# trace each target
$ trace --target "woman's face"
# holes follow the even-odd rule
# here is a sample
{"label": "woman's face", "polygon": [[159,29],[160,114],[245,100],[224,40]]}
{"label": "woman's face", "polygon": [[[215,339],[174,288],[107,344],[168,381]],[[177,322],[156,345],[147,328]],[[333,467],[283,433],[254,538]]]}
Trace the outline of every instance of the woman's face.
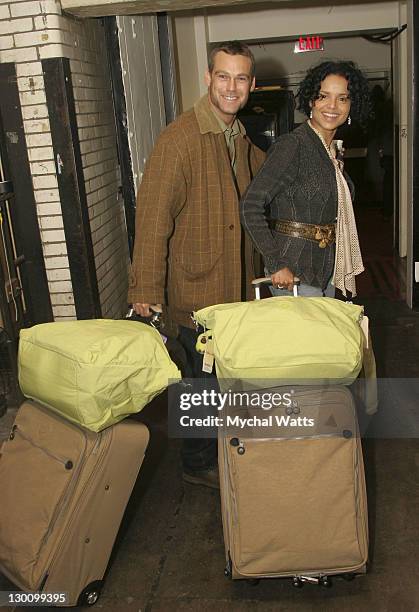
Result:
{"label": "woman's face", "polygon": [[311,103],[312,113],[311,122],[314,128],[318,130],[323,137],[329,142],[331,141],[337,128],[346,122],[349,114],[351,105],[348,88],[348,81],[343,76],[339,75],[329,74],[321,83],[318,98]]}

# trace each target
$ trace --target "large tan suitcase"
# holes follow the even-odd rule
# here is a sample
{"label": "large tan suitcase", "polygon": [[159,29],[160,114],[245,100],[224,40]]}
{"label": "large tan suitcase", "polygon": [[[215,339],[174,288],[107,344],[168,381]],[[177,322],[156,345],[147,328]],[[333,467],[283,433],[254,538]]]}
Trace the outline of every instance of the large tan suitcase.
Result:
{"label": "large tan suitcase", "polygon": [[[236,432],[232,426],[220,431],[219,444],[219,463],[223,525],[227,565],[225,574],[233,578],[292,577],[296,587],[307,581],[328,585],[330,575],[342,574],[349,578],[352,574],[365,572],[368,553],[367,503],[362,452],[354,403],[350,392],[344,387],[306,389],[299,387],[293,391],[291,408],[288,404],[268,411],[247,408],[231,409],[229,415],[240,414],[245,420],[255,416],[266,421],[258,428],[254,424],[263,422],[252,420],[253,426]],[[299,417],[308,426],[295,426]],[[272,427],[266,425],[268,416],[273,416]],[[278,427],[275,417],[282,417],[282,427]]]}
{"label": "large tan suitcase", "polygon": [[126,420],[99,433],[95,433],[74,425],[32,401],[27,401],[20,407],[8,441],[3,444],[0,461],[0,570],[23,591],[55,594],[66,593],[66,598],[45,599],[45,605],[75,605],[79,603],[94,603],[100,592],[101,583],[121,520],[142,462],[149,438],[148,428],[140,423]]}

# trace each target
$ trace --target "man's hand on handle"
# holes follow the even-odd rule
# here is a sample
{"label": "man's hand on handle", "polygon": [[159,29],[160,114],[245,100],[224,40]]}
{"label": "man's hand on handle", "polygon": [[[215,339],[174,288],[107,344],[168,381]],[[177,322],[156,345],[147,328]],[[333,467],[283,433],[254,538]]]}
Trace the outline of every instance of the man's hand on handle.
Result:
{"label": "man's hand on handle", "polygon": [[290,291],[293,291],[294,281],[294,275],[289,268],[285,267],[285,268],[279,270],[272,274],[271,273],[272,286],[279,288],[284,288]]}
{"label": "man's hand on handle", "polygon": [[150,317],[153,313],[162,311],[162,305],[160,304],[138,303],[135,303],[132,305],[137,315],[144,317]]}

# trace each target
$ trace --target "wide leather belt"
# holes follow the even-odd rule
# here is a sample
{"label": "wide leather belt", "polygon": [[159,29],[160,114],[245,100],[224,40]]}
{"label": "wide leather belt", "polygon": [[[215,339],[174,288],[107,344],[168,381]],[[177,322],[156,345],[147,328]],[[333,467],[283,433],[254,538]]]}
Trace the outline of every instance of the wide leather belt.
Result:
{"label": "wide leather belt", "polygon": [[270,224],[272,229],[282,234],[294,237],[310,240],[317,242],[319,247],[323,248],[334,243],[336,238],[336,227],[335,223],[323,225],[304,223],[279,219],[273,219]]}

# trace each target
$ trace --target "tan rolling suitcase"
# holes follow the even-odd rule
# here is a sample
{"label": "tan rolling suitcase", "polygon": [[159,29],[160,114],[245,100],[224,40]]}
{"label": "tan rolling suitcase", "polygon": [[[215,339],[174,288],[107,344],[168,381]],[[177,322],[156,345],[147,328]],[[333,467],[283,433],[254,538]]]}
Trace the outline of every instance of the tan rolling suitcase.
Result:
{"label": "tan rolling suitcase", "polygon": [[148,429],[141,423],[125,420],[98,433],[91,432],[69,422],[33,401],[26,401],[19,410],[8,440],[3,444],[0,460],[0,570],[23,591],[44,593],[45,605],[62,605],[93,604],[99,596],[102,581],[123,514],[140,468],[149,439]]}
{"label": "tan rolling suitcase", "polygon": [[[301,586],[305,582],[319,583],[326,586],[330,584],[329,576],[340,574],[347,578],[365,571],[368,553],[367,503],[362,452],[354,403],[350,393],[346,387],[312,388],[294,387],[292,406],[281,406],[269,411],[241,408],[236,411],[251,426],[243,429],[231,427],[219,433],[219,462],[223,526],[227,564],[225,574],[233,578],[291,577],[295,586]],[[267,419],[270,415],[273,419],[271,426],[254,418]]]}

